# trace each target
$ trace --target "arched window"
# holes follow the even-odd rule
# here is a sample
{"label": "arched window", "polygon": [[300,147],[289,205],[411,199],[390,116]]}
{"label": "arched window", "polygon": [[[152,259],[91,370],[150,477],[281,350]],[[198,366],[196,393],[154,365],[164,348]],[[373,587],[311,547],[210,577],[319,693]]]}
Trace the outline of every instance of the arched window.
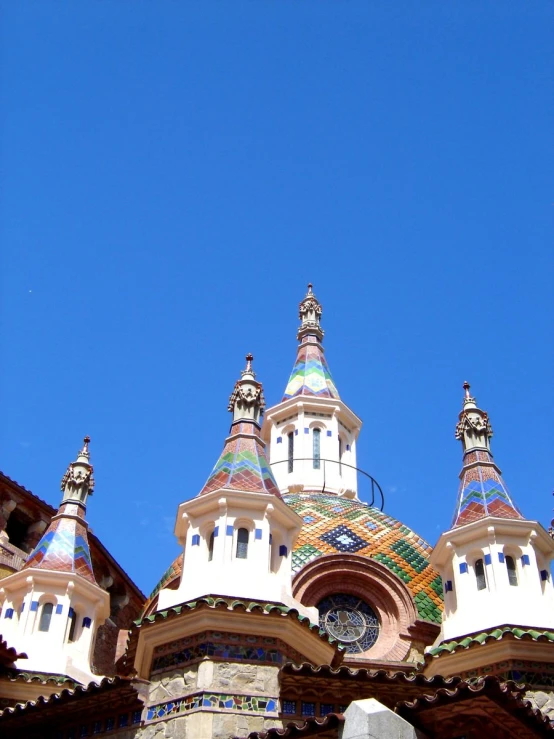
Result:
{"label": "arched window", "polygon": [[54,605],[48,602],[43,604],[39,625],[39,631],[43,632],[47,632],[49,631],[51,619]]}
{"label": "arched window", "polygon": [[476,561],[474,566],[477,586],[477,590],[482,590],[486,588],[486,579],[483,560],[481,558]]}
{"label": "arched window", "polygon": [[515,562],[513,557],[509,555],[506,555],[505,560],[507,570],[508,574],[509,584],[513,586],[517,586],[518,584],[517,572]]}
{"label": "arched window", "polygon": [[215,531],[212,531],[209,537],[208,544],[208,561],[212,561],[213,557]]}
{"label": "arched window", "polygon": [[247,559],[248,549],[249,534],[248,529],[244,528],[239,528],[237,532],[236,558]]}
{"label": "arched window", "polygon": [[293,460],[294,458],[294,432],[290,432],[288,435],[288,471],[289,473],[293,472],[293,468],[294,464]]}
{"label": "arched window", "polygon": [[68,619],[69,623],[68,642],[71,642],[75,641],[75,635],[77,620],[77,615],[75,611],[70,607]]}
{"label": "arched window", "polygon": [[339,435],[338,440],[338,444],[339,450],[338,448],[339,462],[339,475],[342,475],[342,465],[343,445],[343,441],[341,437]]}
{"label": "arched window", "polygon": [[320,459],[321,461],[320,452],[321,430],[318,428],[313,428],[313,469],[320,469]]}

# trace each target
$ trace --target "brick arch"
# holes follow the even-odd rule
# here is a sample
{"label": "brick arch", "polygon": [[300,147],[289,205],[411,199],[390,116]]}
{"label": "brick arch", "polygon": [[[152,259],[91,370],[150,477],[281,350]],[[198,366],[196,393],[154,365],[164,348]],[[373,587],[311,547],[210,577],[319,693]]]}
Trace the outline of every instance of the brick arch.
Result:
{"label": "brick arch", "polygon": [[316,606],[323,598],[336,593],[344,593],[356,596],[367,602],[378,615],[381,626],[380,634],[375,644],[366,652],[355,655],[348,655],[347,660],[367,659],[383,661],[402,661],[408,656],[413,640],[410,632],[419,617],[411,594],[406,585],[387,568],[376,561],[358,555],[342,554],[322,555],[301,569],[293,579],[293,596],[307,606]]}

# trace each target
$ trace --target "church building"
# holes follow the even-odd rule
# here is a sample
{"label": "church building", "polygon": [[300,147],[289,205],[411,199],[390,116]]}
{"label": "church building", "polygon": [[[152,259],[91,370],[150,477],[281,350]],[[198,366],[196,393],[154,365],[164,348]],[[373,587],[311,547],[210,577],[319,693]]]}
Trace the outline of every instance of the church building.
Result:
{"label": "church building", "polygon": [[465,382],[455,434],[463,450],[458,494],[452,493],[454,516],[433,548],[406,524],[386,514],[380,484],[357,466],[357,445],[363,421],[341,398],[325,355],[321,304],[310,286],[299,306],[296,358],[280,403],[268,408],[253,356],[249,353],[229,396],[230,429],[227,438],[196,442],[211,445],[215,464],[201,490],[177,507],[174,532],[181,549],[147,599],[88,527],[95,517],[93,447],[88,436],[63,477],[57,511],[7,476],[0,473],[0,735],[8,739],[115,737],[119,739],[266,739],[280,737],[458,739],[554,736],[554,592],[551,575],[554,541],[540,523],[528,519],[508,490],[491,450],[492,424]]}

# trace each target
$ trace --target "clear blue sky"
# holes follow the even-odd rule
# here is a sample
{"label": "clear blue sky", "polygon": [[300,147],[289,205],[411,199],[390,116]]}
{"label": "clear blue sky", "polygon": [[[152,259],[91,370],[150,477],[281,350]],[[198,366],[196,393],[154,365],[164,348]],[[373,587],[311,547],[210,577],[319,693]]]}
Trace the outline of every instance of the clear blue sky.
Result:
{"label": "clear blue sky", "polygon": [[57,2],[21,0],[1,3],[1,403],[0,468],[54,506],[60,501],[59,480],[88,433],[98,486],[87,511],[90,525],[138,584],[148,593],[179,550],[172,533],[177,503],[197,494],[218,456],[230,422],[226,402],[249,350],[270,404],[279,401],[295,357],[298,303],[309,280],[323,304],[328,360],[341,396],[365,422],[359,442],[359,465],[376,477],[386,491],[386,509],[433,543],[450,523],[457,491],[462,449],[453,436],[465,378],[493,422],[493,453],[522,512],[549,525],[553,500],[553,255],[554,5],[550,2],[475,2],[224,0],[217,2]]}

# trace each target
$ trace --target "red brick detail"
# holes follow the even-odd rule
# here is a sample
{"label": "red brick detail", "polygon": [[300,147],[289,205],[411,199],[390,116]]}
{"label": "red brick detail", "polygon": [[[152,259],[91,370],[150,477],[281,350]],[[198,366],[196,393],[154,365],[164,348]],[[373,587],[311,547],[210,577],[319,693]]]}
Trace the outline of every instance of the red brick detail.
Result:
{"label": "red brick detail", "polygon": [[376,643],[365,653],[358,655],[347,655],[346,661],[350,663],[359,660],[400,661],[406,658],[412,645],[413,639],[411,632],[418,618],[412,595],[406,585],[387,568],[379,563],[361,556],[344,554],[323,555],[303,568],[293,580],[293,595],[307,606],[315,606],[325,597],[334,593],[345,593],[357,596],[366,601],[377,613],[381,626],[381,631]]}

